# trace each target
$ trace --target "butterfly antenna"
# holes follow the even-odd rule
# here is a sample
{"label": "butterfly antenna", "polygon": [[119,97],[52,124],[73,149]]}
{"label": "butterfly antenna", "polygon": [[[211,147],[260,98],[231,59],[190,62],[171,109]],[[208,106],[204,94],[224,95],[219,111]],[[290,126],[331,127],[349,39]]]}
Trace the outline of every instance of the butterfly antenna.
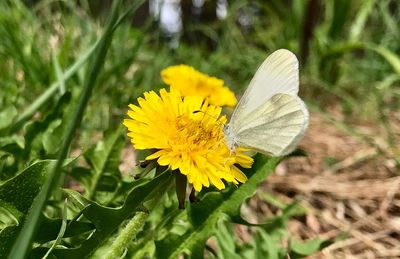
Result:
{"label": "butterfly antenna", "polygon": [[218,120],[218,117],[215,117],[205,112],[200,110],[193,111],[194,114],[199,113],[203,113],[203,114],[208,116],[216,120]]}
{"label": "butterfly antenna", "polygon": [[203,113],[204,117],[203,115],[203,120],[205,116],[206,115],[214,119],[215,119],[216,122],[222,127],[224,127],[224,123],[220,122],[218,117],[213,116],[205,112],[200,110],[193,111],[194,114],[199,113]]}

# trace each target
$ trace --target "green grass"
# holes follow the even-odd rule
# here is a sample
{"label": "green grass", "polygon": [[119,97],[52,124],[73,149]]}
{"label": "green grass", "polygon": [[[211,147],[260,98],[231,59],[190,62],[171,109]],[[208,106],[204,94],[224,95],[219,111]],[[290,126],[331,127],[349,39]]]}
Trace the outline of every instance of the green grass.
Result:
{"label": "green grass", "polygon": [[[99,89],[96,93],[102,103],[106,101],[113,110],[123,108],[144,90],[163,87],[159,75],[161,69],[171,64],[188,63],[203,71],[223,78],[235,90],[240,91],[247,85],[257,67],[268,54],[278,48],[288,48],[302,57],[303,20],[307,10],[307,1],[294,1],[288,9],[280,1],[258,2],[259,13],[252,16],[254,25],[250,31],[245,33],[237,25],[236,20],[239,12],[252,14],[246,1],[236,1],[230,6],[231,12],[226,21],[216,21],[206,24],[185,24],[188,35],[195,34],[199,41],[182,41],[177,50],[170,50],[158,31],[151,30],[150,26],[142,28],[134,28],[125,23],[116,33],[114,43],[104,71],[99,77]],[[354,1],[348,6],[341,7],[340,1],[329,1],[321,6],[318,20],[314,32],[314,37],[308,40],[310,51],[306,62],[301,65],[303,91],[308,99],[323,103],[325,96],[314,96],[315,92],[323,92],[328,96],[333,94],[345,99],[367,102],[372,99],[370,95],[377,91],[376,86],[390,76],[399,74],[399,57],[394,54],[400,52],[398,42],[400,35],[396,25],[399,20],[398,8],[390,12],[389,1]],[[21,113],[53,84],[65,85],[66,89],[74,90],[81,84],[84,67],[79,67],[72,76],[67,73],[64,83],[60,83],[60,72],[65,72],[89,51],[99,30],[99,21],[92,19],[88,11],[71,3],[43,1],[36,5],[35,12],[17,1],[6,1],[1,4],[0,16],[1,22],[0,34],[3,39],[0,46],[1,65],[4,77],[4,90],[0,96],[0,104],[5,107],[13,104]],[[391,85],[385,88],[385,94],[395,98],[391,102],[392,108],[397,108],[398,96],[393,85],[398,84],[398,80],[392,80]],[[107,127],[107,123],[100,124],[98,116],[108,113],[107,118],[112,118],[112,111],[91,112],[95,128],[100,126]],[[348,103],[356,114],[361,111],[353,109],[356,104]],[[350,10],[347,15],[342,14],[342,9]]]}
{"label": "green grass", "polygon": [[[20,259],[30,248],[30,242],[43,207],[46,215],[43,223],[53,227],[46,238],[39,235],[35,240],[35,253],[42,256],[57,241],[67,246],[85,241],[88,230],[101,229],[96,236],[110,243],[117,228],[123,232],[125,221],[136,211],[147,213],[145,203],[154,199],[153,187],[161,183],[168,187],[169,180],[162,178],[134,180],[120,174],[118,167],[120,154],[125,142],[120,127],[129,103],[133,103],[144,91],[165,87],[161,80],[160,71],[170,65],[185,63],[211,75],[224,79],[227,85],[239,94],[243,91],[257,68],[269,53],[279,48],[288,48],[297,54],[301,63],[301,94],[314,110],[325,111],[330,106],[340,106],[348,118],[372,124],[382,124],[386,132],[386,141],[393,150],[396,160],[400,160],[395,148],[396,135],[393,128],[391,116],[400,106],[400,55],[400,33],[398,26],[400,19],[400,4],[390,0],[346,1],[289,1],[287,6],[281,1],[232,1],[226,19],[199,23],[189,22],[184,24],[183,36],[178,47],[171,49],[166,38],[151,20],[140,28],[132,26],[124,9],[120,14],[126,18],[114,22],[107,40],[111,42],[107,56],[105,50],[99,52],[105,41],[98,40],[105,30],[104,24],[109,14],[106,8],[95,18],[88,1],[52,1],[42,0],[29,7],[21,1],[5,0],[0,2],[0,195],[10,198],[5,186],[26,183],[29,193],[21,194],[26,202],[22,204],[0,199],[0,210],[6,212],[0,218],[0,234],[16,237],[20,229],[13,223],[23,221],[42,185],[48,189],[39,196],[41,203],[32,209],[36,216],[28,216],[31,226],[19,248],[24,244],[27,248],[14,251]],[[167,251],[171,254],[179,254],[187,248],[178,239],[153,241],[164,236],[165,231],[178,231],[176,222],[194,215],[175,211],[175,202],[171,195],[163,198],[166,205],[150,215],[144,228],[153,230],[162,229],[160,236],[139,233],[137,242],[132,242],[125,251],[126,244],[112,245],[132,256]],[[293,213],[294,205],[282,205],[283,216],[270,220],[278,226],[271,235],[266,222],[249,245],[239,245],[233,238],[224,244],[221,240],[231,235],[228,220],[223,218],[223,229],[217,234],[218,252],[206,247],[210,256],[230,256],[230,249],[235,248],[243,255],[277,256],[289,251],[276,245],[276,240],[284,237],[285,222]],[[203,244],[211,235],[194,222],[191,226],[180,226],[193,234],[182,237],[188,242],[192,251],[197,251],[197,240],[193,233],[198,233]],[[67,183],[72,178],[88,191],[83,196],[67,190],[70,201],[64,210],[64,196],[59,189],[66,174]],[[200,224],[219,224],[216,215],[227,213],[240,223],[247,225],[226,208],[218,208]],[[317,250],[327,244],[319,239],[306,248],[294,242],[294,256],[302,257],[313,246]],[[96,242],[91,239],[75,254],[81,256],[95,250]],[[248,15],[253,23],[248,29],[238,25],[239,15]],[[344,122],[334,122],[363,139],[368,138]],[[125,199],[134,201],[131,195],[136,193],[141,201],[132,208],[124,204]],[[239,200],[227,200],[238,207],[252,191],[246,190]],[[77,159],[71,157],[62,163],[70,150],[82,153]],[[58,159],[58,168],[50,170],[48,159]],[[44,179],[43,172],[55,176],[52,185]],[[232,192],[230,188],[226,193],[216,195],[216,199],[229,198]],[[258,246],[266,241],[272,250],[264,251]],[[116,216],[109,227],[105,218],[110,215]],[[0,255],[8,255],[9,251],[4,252],[0,239]],[[68,239],[73,231],[82,235]],[[110,209],[123,205],[121,212]],[[176,243],[176,247],[168,247],[168,242]],[[320,2],[319,7],[307,4]],[[85,90],[87,99],[80,99]],[[144,248],[139,252],[135,251],[139,246]],[[61,147],[61,138],[66,142]],[[16,240],[6,239],[12,244]],[[87,219],[81,220],[81,213]]]}

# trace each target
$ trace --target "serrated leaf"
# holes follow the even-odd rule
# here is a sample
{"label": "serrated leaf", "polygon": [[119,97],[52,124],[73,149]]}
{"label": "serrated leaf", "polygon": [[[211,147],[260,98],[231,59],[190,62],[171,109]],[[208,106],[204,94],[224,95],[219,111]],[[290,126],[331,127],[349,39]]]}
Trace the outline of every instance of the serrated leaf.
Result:
{"label": "serrated leaf", "polygon": [[[17,175],[0,185],[0,205],[4,206],[4,208],[11,207],[21,215],[25,215],[31,207],[33,201],[39,192],[45,180],[45,176],[49,171],[52,165],[54,165],[54,161],[48,160],[38,162],[28,167]],[[20,230],[21,224],[25,217],[18,217],[19,222],[16,226],[5,228],[0,234],[0,258],[6,258],[9,251]]]}
{"label": "serrated leaf", "polygon": [[[45,217],[42,222],[41,228],[46,230],[44,231],[39,231],[39,232],[36,238],[36,242],[45,243],[54,240],[57,236],[62,224],[62,219],[52,219]],[[67,227],[63,237],[71,237],[86,233],[95,229],[95,227],[92,223],[86,222],[82,222],[67,220]]]}
{"label": "serrated leaf", "polygon": [[191,251],[191,256],[202,256],[204,252],[204,245],[208,238],[216,232],[216,225],[218,221],[224,214],[230,216],[236,216],[239,210],[240,205],[253,194],[257,187],[275,168],[281,158],[271,158],[267,159],[259,154],[255,159],[254,168],[246,171],[249,177],[247,182],[236,189],[231,188],[224,192],[214,192],[206,194],[202,201],[191,205],[189,208],[188,214],[192,224],[192,228],[190,229],[182,236],[167,235],[163,240],[156,241],[156,252],[158,257],[167,258],[178,258],[184,252]]}
{"label": "serrated leaf", "polygon": [[160,195],[160,192],[165,190],[165,185],[169,183],[172,177],[170,173],[166,172],[150,181],[146,179],[139,179],[138,182],[128,195],[123,206],[116,208],[106,207],[88,199],[78,193],[71,190],[64,190],[71,197],[70,201],[75,203],[80,206],[83,210],[82,214],[96,226],[96,230],[90,238],[81,244],[80,248],[62,249],[54,250],[53,253],[58,258],[84,258],[93,252],[98,247],[120,226],[122,222],[134,213],[140,205],[150,197],[156,195]]}
{"label": "serrated leaf", "polygon": [[298,206],[298,201],[295,200],[295,201],[290,204],[285,206],[282,210],[281,215],[272,217],[267,220],[266,222],[259,224],[250,223],[245,220],[241,217],[240,213],[232,216],[231,217],[232,222],[243,225],[248,226],[254,226],[263,228],[264,230],[268,232],[272,232],[278,229],[283,228],[284,228],[287,221],[290,217],[294,216],[303,215],[304,211]]}
{"label": "serrated leaf", "polygon": [[[48,174],[55,162],[54,160],[44,160],[34,163],[23,170],[14,177],[6,181],[0,185],[0,210],[7,210],[19,223],[3,229],[0,233],[0,258],[6,258],[8,253],[20,230],[25,219],[25,216],[31,208],[33,201],[39,193],[45,181]],[[38,231],[38,241],[53,240],[57,235],[61,225],[61,220],[54,220],[44,217],[44,226],[43,231]],[[71,225],[71,229],[67,229],[66,236],[70,236],[89,231],[89,230],[94,228],[89,224],[75,223]],[[74,160],[68,159],[63,166],[67,165]]]}

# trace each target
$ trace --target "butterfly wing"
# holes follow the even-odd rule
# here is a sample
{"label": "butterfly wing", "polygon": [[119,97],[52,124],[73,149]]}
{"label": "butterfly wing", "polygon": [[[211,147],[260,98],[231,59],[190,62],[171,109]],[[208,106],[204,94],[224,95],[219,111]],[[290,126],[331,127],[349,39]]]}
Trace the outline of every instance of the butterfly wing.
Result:
{"label": "butterfly wing", "polygon": [[255,109],[264,103],[277,93],[284,93],[292,95],[297,95],[299,87],[299,80],[298,61],[295,55],[288,50],[281,49],[274,52],[269,56],[266,59],[258,69],[244,94],[240,100],[231,118],[231,127],[234,128],[237,120],[240,120],[245,117]]}
{"label": "butterfly wing", "polygon": [[247,116],[241,120],[237,121],[235,129],[235,135],[236,141],[239,146],[246,147],[268,155],[279,156],[285,155],[293,151],[303,135],[308,125],[309,115],[306,106],[299,97],[287,94],[280,93],[273,96],[262,105],[257,108]]}

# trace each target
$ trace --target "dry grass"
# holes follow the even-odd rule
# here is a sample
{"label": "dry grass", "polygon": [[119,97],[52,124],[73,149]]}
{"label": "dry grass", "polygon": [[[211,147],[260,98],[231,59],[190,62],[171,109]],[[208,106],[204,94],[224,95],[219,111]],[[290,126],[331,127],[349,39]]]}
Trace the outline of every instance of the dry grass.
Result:
{"label": "dry grass", "polygon": [[[386,152],[382,155],[382,145],[385,141],[377,137],[373,140],[373,144],[358,140],[353,136],[345,133],[319,114],[315,113],[311,115],[311,123],[307,134],[300,146],[308,153],[308,157],[294,157],[282,163],[275,172],[262,187],[265,191],[275,194],[281,199],[288,202],[297,197],[308,211],[304,217],[297,218],[289,223],[289,230],[295,236],[304,240],[318,236],[325,238],[333,238],[345,233],[347,238],[330,246],[311,258],[400,258],[400,175],[396,167],[395,161]],[[365,125],[350,125],[361,132],[368,132],[377,136],[384,136],[379,127]]]}

